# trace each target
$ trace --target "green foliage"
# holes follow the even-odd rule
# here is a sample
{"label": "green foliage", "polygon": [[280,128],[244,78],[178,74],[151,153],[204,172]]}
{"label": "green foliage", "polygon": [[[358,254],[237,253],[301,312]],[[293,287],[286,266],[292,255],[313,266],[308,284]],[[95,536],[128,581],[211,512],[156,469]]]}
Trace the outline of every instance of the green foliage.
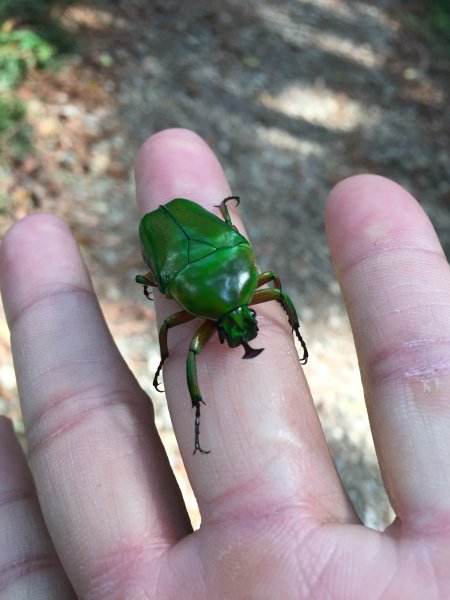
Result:
{"label": "green foliage", "polygon": [[13,124],[20,120],[24,116],[25,110],[23,104],[12,99],[7,99],[0,97],[0,135],[4,133],[10,129]]}
{"label": "green foliage", "polygon": [[450,33],[450,0],[432,0],[428,17],[428,21],[431,26],[438,32],[442,34],[446,34]]}
{"label": "green foliage", "polygon": [[29,128],[25,120],[26,108],[25,104],[12,97],[0,97],[0,150],[2,153],[2,161],[7,162],[9,158],[28,152],[30,149],[30,135]]}
{"label": "green foliage", "polygon": [[45,66],[54,55],[55,51],[54,47],[31,30],[0,31],[0,91],[14,88],[30,68]]}
{"label": "green foliage", "polygon": [[74,44],[70,37],[59,24],[53,13],[57,7],[67,6],[72,0],[0,0],[0,72],[0,90],[14,88],[26,74],[29,69],[47,66],[52,57],[74,49]]}
{"label": "green foliage", "polygon": [[403,25],[430,43],[435,50],[446,54],[450,53],[450,0],[421,0],[410,9],[405,9],[399,13]]}
{"label": "green foliage", "polygon": [[33,23],[42,22],[51,18],[51,11],[58,6],[67,6],[71,4],[73,0],[0,0],[0,19],[13,19],[18,20],[23,23]]}
{"label": "green foliage", "polygon": [[0,0],[0,23],[10,21],[14,23],[14,28],[31,30],[44,41],[53,46],[58,53],[65,52],[69,52],[74,50],[74,43],[68,34],[60,25],[54,15],[56,9],[65,7],[72,3],[72,0]]}
{"label": "green foliage", "polygon": [[26,126],[24,121],[25,115],[25,106],[14,98],[14,91],[31,68],[42,67],[46,66],[55,54],[55,48],[45,40],[31,30],[25,29],[15,29],[7,22],[0,34],[0,135],[3,141],[7,140],[19,151],[27,146]]}
{"label": "green foliage", "polygon": [[69,5],[72,0],[0,0],[0,135],[3,141],[14,145],[19,152],[27,146],[28,140],[24,105],[15,99],[15,90],[31,69],[47,67],[55,56],[74,50],[74,44],[68,33],[60,25],[55,15],[57,8]]}

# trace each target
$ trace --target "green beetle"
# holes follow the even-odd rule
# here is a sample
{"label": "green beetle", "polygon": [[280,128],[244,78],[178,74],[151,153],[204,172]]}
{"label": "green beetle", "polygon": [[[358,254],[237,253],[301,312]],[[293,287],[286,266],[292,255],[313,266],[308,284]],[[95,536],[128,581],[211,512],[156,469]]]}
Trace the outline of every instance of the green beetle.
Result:
{"label": "green beetle", "polygon": [[[219,218],[191,200],[180,198],[174,199],[145,215],[140,222],[139,233],[143,257],[149,272],[136,277],[136,282],[143,285],[145,295],[150,299],[149,286],[158,288],[166,297],[173,299],[184,309],[165,319],[159,331],[161,359],[152,384],[158,391],[158,378],[164,363],[169,355],[167,338],[169,329],[198,317],[206,319],[192,338],[187,359],[187,383],[195,413],[195,445],[194,452],[209,453],[200,447],[200,403],[204,403],[199,389],[196,366],[197,356],[216,330],[222,344],[225,339],[231,348],[241,345],[245,348],[244,359],[254,358],[264,350],[250,347],[249,342],[257,336],[258,329],[255,311],[249,306],[273,300],[279,301],[287,314],[289,322],[302,346],[303,351],[302,364],[307,363],[308,351],[300,332],[296,310],[288,295],[282,291],[280,278],[271,271],[259,274],[251,245],[232,223],[227,206],[227,201],[234,200],[239,204],[239,196],[228,196],[218,207],[224,220]],[[275,288],[256,289],[272,281]]]}

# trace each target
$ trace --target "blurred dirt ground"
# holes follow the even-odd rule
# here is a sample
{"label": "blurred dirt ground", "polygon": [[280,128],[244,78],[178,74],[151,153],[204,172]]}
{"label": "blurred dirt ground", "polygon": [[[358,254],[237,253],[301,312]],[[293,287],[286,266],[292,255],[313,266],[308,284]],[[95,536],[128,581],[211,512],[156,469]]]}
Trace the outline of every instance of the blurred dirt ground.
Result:
{"label": "blurred dirt ground", "polygon": [[[382,529],[392,517],[375,458],[349,326],[326,246],[323,215],[327,192],[339,179],[354,173],[373,172],[394,178],[417,197],[429,214],[448,253],[450,249],[450,162],[449,59],[417,25],[421,19],[420,5],[393,0],[376,3],[353,0],[210,1],[194,2],[123,0],[112,3],[97,0],[86,5],[74,3],[62,13],[61,22],[77,41],[81,52],[53,71],[33,72],[20,88],[20,97],[27,102],[27,117],[34,148],[27,156],[14,157],[7,140],[1,144],[0,186],[10,201],[0,216],[2,234],[13,221],[36,210],[53,211],[67,219],[87,261],[104,313],[120,351],[154,402],[158,427],[186,498],[195,527],[200,522],[172,431],[164,397],[152,391],[151,382],[159,357],[153,309],[133,280],[142,269],[137,233],[138,218],[134,202],[133,157],[146,136],[167,126],[189,127],[205,137],[221,160],[234,192],[240,195],[242,212],[262,269],[276,269],[298,307],[311,357],[305,369],[336,465],[364,523]],[[22,428],[6,323],[0,320],[0,411],[14,418],[18,432]]]}

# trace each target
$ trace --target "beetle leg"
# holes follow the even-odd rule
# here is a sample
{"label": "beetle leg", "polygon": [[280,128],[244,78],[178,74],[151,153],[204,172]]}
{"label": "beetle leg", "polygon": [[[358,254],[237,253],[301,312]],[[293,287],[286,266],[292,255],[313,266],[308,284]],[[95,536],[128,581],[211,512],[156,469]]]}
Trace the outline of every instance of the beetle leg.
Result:
{"label": "beetle leg", "polygon": [[240,202],[240,197],[238,196],[230,196],[222,200],[221,204],[216,206],[220,211],[226,223],[231,227],[237,231],[238,231],[236,227],[233,224],[227,207],[226,204],[228,201],[233,199],[236,200],[236,206],[238,206]]}
{"label": "beetle leg", "polygon": [[300,333],[298,317],[294,306],[289,296],[280,289],[264,289],[255,291],[249,303],[251,305],[262,303],[273,300],[277,300],[283,307],[288,317],[289,322],[301,345],[303,350],[303,356],[300,361],[301,364],[306,364],[309,354],[305,343]]}
{"label": "beetle leg", "polygon": [[153,381],[153,385],[157,391],[162,392],[158,387],[160,385],[158,379],[162,368],[165,361],[169,355],[168,346],[168,330],[173,327],[183,324],[195,318],[195,316],[183,310],[173,314],[165,319],[160,328],[159,333],[159,342],[161,359],[158,367],[155,373]]}
{"label": "beetle leg", "polygon": [[149,287],[158,287],[154,277],[153,273],[150,271],[144,275],[137,275],[135,278],[136,283],[138,283],[144,286],[144,294],[149,300],[153,300],[153,299],[149,292]]}
{"label": "beetle leg", "polygon": [[273,282],[275,288],[281,290],[282,286],[281,287],[281,282],[279,276],[275,273],[271,271],[266,272],[262,273],[258,276],[257,284],[257,288],[267,283]]}
{"label": "beetle leg", "polygon": [[197,356],[212,336],[216,329],[216,323],[207,319],[197,331],[193,337],[190,345],[187,363],[187,381],[189,392],[191,397],[192,405],[196,409],[195,418],[195,442],[194,455],[197,450],[204,454],[210,453],[201,448],[199,439],[200,433],[200,403],[204,403],[200,391],[198,383],[196,363]]}

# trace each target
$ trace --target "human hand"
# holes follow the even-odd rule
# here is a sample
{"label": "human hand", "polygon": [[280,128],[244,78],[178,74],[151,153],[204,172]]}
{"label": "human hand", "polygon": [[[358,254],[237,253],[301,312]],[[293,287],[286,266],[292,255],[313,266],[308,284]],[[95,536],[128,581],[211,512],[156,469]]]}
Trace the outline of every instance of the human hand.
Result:
{"label": "human hand", "polygon": [[[330,246],[351,319],[376,446],[388,494],[398,518],[383,534],[361,526],[335,471],[298,358],[286,318],[276,302],[259,306],[259,343],[267,350],[243,368],[240,353],[213,339],[201,354],[200,377],[208,409],[202,432],[210,456],[192,456],[193,416],[185,380],[186,348],[197,322],[170,331],[170,357],[165,366],[165,387],[177,436],[202,517],[202,528],[193,534],[185,508],[153,422],[149,400],[125,365],[110,337],[74,240],[65,224],[52,215],[33,215],[14,225],[3,241],[0,257],[2,295],[9,324],[34,482],[7,420],[0,420],[0,598],[66,599],[77,596],[84,599],[199,598],[391,599],[450,599],[450,435],[449,384],[450,271],[432,226],[417,203],[400,186],[379,177],[359,176],[342,182],[331,192],[326,215]],[[230,193],[224,174],[208,147],[194,133],[171,129],[154,136],[142,147],[137,160],[137,196],[142,214],[154,209],[160,202],[179,196],[194,198],[209,208]],[[155,294],[159,322],[174,310],[174,303]]]}

